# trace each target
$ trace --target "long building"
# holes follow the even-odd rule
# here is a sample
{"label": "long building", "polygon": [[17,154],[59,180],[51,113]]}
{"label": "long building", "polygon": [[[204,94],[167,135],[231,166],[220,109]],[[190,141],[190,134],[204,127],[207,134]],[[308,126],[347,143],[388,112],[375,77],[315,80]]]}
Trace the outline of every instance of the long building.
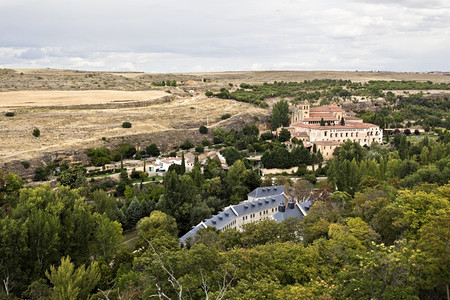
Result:
{"label": "long building", "polygon": [[280,222],[291,217],[302,218],[307,214],[312,202],[295,203],[292,199],[288,199],[284,192],[285,186],[272,186],[270,187],[260,187],[248,194],[248,199],[239,204],[226,207],[223,211],[201,222],[180,238],[180,242],[184,244],[190,239],[194,238],[198,231],[203,228],[214,227],[223,231],[230,228],[238,230],[242,230],[242,226],[248,223],[260,221],[266,219],[272,219]]}

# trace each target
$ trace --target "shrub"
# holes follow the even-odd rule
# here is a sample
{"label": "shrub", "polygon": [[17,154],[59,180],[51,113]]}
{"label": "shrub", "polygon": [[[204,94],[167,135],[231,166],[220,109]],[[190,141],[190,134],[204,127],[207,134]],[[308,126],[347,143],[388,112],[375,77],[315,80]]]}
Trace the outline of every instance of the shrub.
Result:
{"label": "shrub", "polygon": [[137,152],[135,146],[132,145],[128,143],[126,143],[119,145],[111,154],[111,159],[115,161],[119,161],[123,158],[132,158],[136,153]]}
{"label": "shrub", "polygon": [[198,145],[195,147],[195,151],[199,153],[203,153],[204,151],[204,146],[202,145]]}
{"label": "shrub", "polygon": [[34,128],[32,132],[32,135],[36,137],[39,137],[40,135],[40,130],[38,128]]}
{"label": "shrub", "polygon": [[207,134],[208,132],[208,128],[205,126],[203,125],[199,127],[199,132],[202,134]]}
{"label": "shrub", "polygon": [[267,132],[262,133],[260,137],[262,141],[263,140],[272,140],[274,137],[271,131],[267,131]]}
{"label": "shrub", "polygon": [[205,139],[206,140],[202,140],[202,145],[206,147],[211,145],[211,142],[210,141]]}
{"label": "shrub", "polygon": [[209,91],[208,91],[204,94],[208,97],[210,97],[214,95],[213,92]]}
{"label": "shrub", "polygon": [[152,144],[146,147],[146,152],[148,155],[156,157],[160,155],[160,151],[156,144],[154,143],[152,143]]}
{"label": "shrub", "polygon": [[186,139],[181,147],[184,150],[186,150],[194,147],[194,145],[187,139]]}
{"label": "shrub", "polygon": [[30,167],[30,163],[27,161],[22,161],[21,163],[24,168],[27,169]]}
{"label": "shrub", "polygon": [[304,179],[312,183],[313,184],[315,184],[317,181],[315,174],[308,174],[304,176]]}
{"label": "shrub", "polygon": [[223,120],[227,119],[231,117],[231,114],[229,113],[225,114],[224,113],[221,117],[222,121]]}
{"label": "shrub", "polygon": [[15,113],[13,112],[6,112],[5,115],[7,117],[14,117],[15,115]]}
{"label": "shrub", "polygon": [[110,163],[111,159],[111,154],[109,149],[102,147],[98,147],[100,148],[89,148],[87,152],[88,158],[89,156],[91,160],[91,164],[95,165],[96,166],[101,166]]}
{"label": "shrub", "polygon": [[138,170],[133,169],[130,176],[131,179],[139,179],[140,177],[141,171],[136,171]]}
{"label": "shrub", "polygon": [[132,126],[133,125],[129,122],[123,122],[122,127],[125,128],[131,128]]}
{"label": "shrub", "polygon": [[33,181],[44,181],[48,180],[49,173],[48,170],[45,169],[41,167],[37,167],[35,171],[35,175],[33,179]]}

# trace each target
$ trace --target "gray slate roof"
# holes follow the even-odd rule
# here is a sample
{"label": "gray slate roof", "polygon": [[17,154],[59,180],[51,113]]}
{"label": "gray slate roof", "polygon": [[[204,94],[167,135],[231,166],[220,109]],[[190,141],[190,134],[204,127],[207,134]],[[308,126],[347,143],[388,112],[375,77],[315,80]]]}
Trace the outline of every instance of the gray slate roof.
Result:
{"label": "gray slate roof", "polygon": [[200,223],[192,228],[192,229],[180,238],[180,242],[183,243],[185,243],[188,238],[194,238],[198,231],[202,228],[206,228],[206,227],[202,221],[201,223]]}
{"label": "gray slate roof", "polygon": [[275,196],[280,194],[284,192],[284,185],[278,185],[280,186],[261,187],[257,188],[248,194],[248,197],[258,198],[262,198]]}
{"label": "gray slate roof", "polygon": [[295,204],[293,208],[289,208],[287,205],[284,212],[279,211],[273,215],[273,217],[277,222],[281,222],[289,218],[295,217],[296,218],[302,219],[304,217],[304,213],[301,210],[299,205],[297,204]]}
{"label": "gray slate roof", "polygon": [[257,199],[253,201],[247,202],[243,202],[237,205],[227,207],[221,212],[213,216],[209,219],[205,220],[194,227],[187,233],[180,238],[180,240],[183,244],[190,237],[195,237],[199,229],[209,226],[215,227],[219,229],[223,228],[226,225],[240,216],[245,215],[267,209],[270,209],[278,206],[280,202],[284,202],[285,199],[283,193],[275,196],[261,199]]}
{"label": "gray slate roof", "polygon": [[[201,228],[205,228],[211,226],[220,229],[240,216],[258,212],[263,210],[270,209],[278,206],[285,201],[284,190],[284,186],[259,187],[247,195],[258,199],[251,201],[246,201],[236,205],[227,207],[221,212],[213,216],[209,219],[207,219],[195,226],[188,232],[180,238],[180,242],[183,243],[189,238],[193,238]],[[284,218],[288,218],[295,212],[288,212]],[[292,217],[299,215],[298,211],[296,215],[292,215]],[[288,209],[286,206],[286,211],[295,209]],[[301,216],[304,214],[297,208],[300,212]]]}

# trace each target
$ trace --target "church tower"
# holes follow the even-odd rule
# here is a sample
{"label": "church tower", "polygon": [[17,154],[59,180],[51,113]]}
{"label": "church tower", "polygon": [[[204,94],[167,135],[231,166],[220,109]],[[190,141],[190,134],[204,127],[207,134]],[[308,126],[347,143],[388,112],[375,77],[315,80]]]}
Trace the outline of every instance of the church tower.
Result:
{"label": "church tower", "polygon": [[291,120],[290,124],[292,124],[300,122],[309,117],[310,104],[306,101],[302,102],[300,102],[300,103],[294,106],[294,109],[291,115]]}

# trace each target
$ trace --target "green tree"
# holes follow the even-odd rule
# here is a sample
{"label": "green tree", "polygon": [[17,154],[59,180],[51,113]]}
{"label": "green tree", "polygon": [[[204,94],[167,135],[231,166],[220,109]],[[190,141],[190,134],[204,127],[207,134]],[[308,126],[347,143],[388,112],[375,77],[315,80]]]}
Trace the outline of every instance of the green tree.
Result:
{"label": "green tree", "polygon": [[194,147],[194,143],[193,145],[192,142],[188,139],[186,139],[181,147],[183,150],[187,150],[192,148]]}
{"label": "green tree", "polygon": [[156,144],[154,143],[150,144],[150,145],[146,147],[146,153],[151,156],[156,157],[160,155],[160,151]]}
{"label": "green tree", "polygon": [[46,181],[48,180],[48,176],[50,175],[48,170],[44,168],[40,167],[39,167],[35,169],[35,174],[33,178],[33,181]]}
{"label": "green tree", "polygon": [[180,174],[182,175],[186,173],[186,164],[184,154],[184,152],[182,152],[182,156],[181,167]]}
{"label": "green tree", "polygon": [[137,225],[137,230],[140,237],[147,240],[150,240],[160,235],[168,234],[176,238],[178,234],[177,224],[174,218],[160,211],[155,210],[151,213],[149,217],[145,217],[140,220]]}
{"label": "green tree", "polygon": [[90,158],[91,159],[91,163],[96,166],[101,166],[107,164],[111,162],[110,153],[109,149],[103,148],[105,147],[101,147],[99,148],[89,148],[87,152],[87,154]]}
{"label": "green tree", "polygon": [[123,122],[122,127],[125,128],[131,128],[132,126],[133,125],[129,122]]}
{"label": "green tree", "polygon": [[288,142],[290,140],[291,136],[291,135],[290,131],[284,128],[282,128],[279,134],[278,139],[281,142]]}
{"label": "green tree", "polygon": [[220,152],[224,157],[225,158],[228,165],[230,166],[234,164],[237,160],[241,160],[243,157],[242,153],[237,149],[235,147],[231,146],[226,148]]}
{"label": "green tree", "polygon": [[143,216],[144,210],[143,212],[143,208],[139,200],[135,197],[134,198],[131,202],[128,207],[128,219],[130,224],[133,225],[137,223]]}
{"label": "green tree", "polygon": [[[418,242],[418,247],[424,254],[424,271],[421,277],[424,282],[422,285],[424,290],[430,290],[437,289],[442,286],[446,288],[442,290],[446,290],[448,296],[449,290],[450,271],[448,258],[450,257],[450,212],[448,212],[444,215],[434,216],[430,218],[428,223],[423,226],[419,231],[420,235]],[[441,293],[441,299],[445,298],[445,293]]]}
{"label": "green tree", "polygon": [[117,200],[113,197],[109,196],[104,190],[95,190],[92,194],[92,201],[94,201],[95,205],[95,211],[99,213],[100,214],[106,213],[106,214],[110,220],[117,220],[118,218],[118,213]]}
{"label": "green tree", "polygon": [[38,128],[34,128],[32,132],[32,135],[36,137],[39,137],[40,135],[40,130]]}
{"label": "green tree", "polygon": [[409,157],[409,153],[407,140],[406,135],[401,135],[400,142],[398,149],[399,157],[403,160]]}
{"label": "green tree", "polygon": [[116,221],[112,221],[104,214],[102,215],[96,215],[96,221],[97,225],[93,233],[94,237],[93,251],[94,255],[97,259],[101,257],[107,262],[111,261],[120,248],[122,244],[122,228],[120,224]]}
{"label": "green tree", "polygon": [[58,217],[48,212],[42,210],[32,209],[24,224],[27,232],[27,246],[30,250],[30,256],[35,265],[31,266],[33,269],[34,278],[41,275],[41,274],[49,264],[55,262],[55,258],[59,257],[60,241],[60,235],[62,230],[60,221]]}
{"label": "green tree", "polygon": [[7,296],[10,295],[15,286],[19,285],[25,270],[20,267],[27,265],[26,259],[29,249],[26,243],[27,234],[26,227],[20,221],[7,217],[0,218],[0,275],[2,282],[2,287]]}
{"label": "green tree", "polygon": [[87,184],[86,177],[86,172],[87,174],[86,168],[85,168],[81,165],[76,165],[71,168],[63,171],[62,171],[58,177],[58,182],[62,185],[67,186],[73,189],[78,188]]}
{"label": "green tree", "polygon": [[285,127],[289,125],[289,105],[287,101],[283,100],[282,100],[273,105],[271,120],[272,126],[272,130],[275,130],[280,127]]}
{"label": "green tree", "polygon": [[206,126],[202,125],[199,127],[199,132],[202,134],[207,134],[208,132],[208,128]]}
{"label": "green tree", "polygon": [[71,262],[69,257],[62,257],[60,266],[56,268],[52,265],[49,270],[45,274],[53,286],[53,290],[51,298],[57,300],[66,300],[87,299],[91,291],[93,290],[100,278],[97,263],[93,263],[87,268],[83,265],[76,269],[74,263]]}

